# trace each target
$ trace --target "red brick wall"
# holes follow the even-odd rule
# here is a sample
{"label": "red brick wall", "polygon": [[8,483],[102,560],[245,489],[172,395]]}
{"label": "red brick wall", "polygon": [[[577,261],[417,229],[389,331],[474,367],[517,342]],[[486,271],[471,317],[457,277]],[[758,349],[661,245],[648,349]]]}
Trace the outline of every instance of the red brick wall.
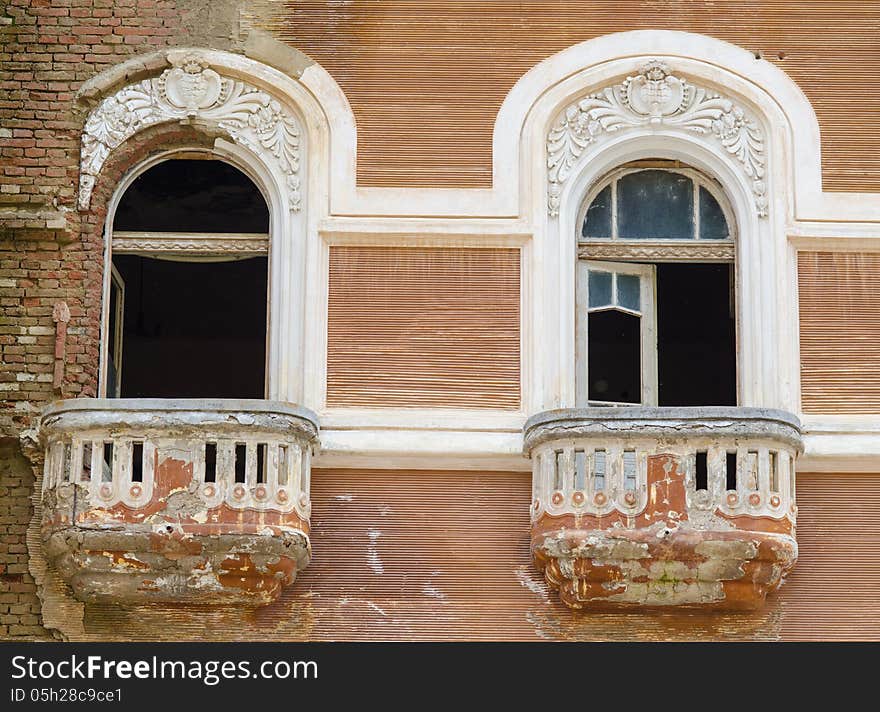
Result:
{"label": "red brick wall", "polygon": [[[82,82],[128,58],[170,45],[195,44],[233,50],[238,40],[238,3],[227,0],[211,3],[188,0],[11,0],[0,13],[0,268],[0,436],[14,436],[30,423],[45,401],[60,396],[94,395],[98,377],[98,342],[101,302],[104,203],[110,191],[96,193],[92,212],[81,217],[75,206],[81,128],[89,108],[75,99]],[[53,306],[63,300],[70,308],[63,389],[53,394],[54,342]],[[136,145],[124,147],[129,160],[140,160],[153,149],[145,136]],[[114,174],[117,179],[128,166],[122,164]]]}
{"label": "red brick wall", "polygon": [[26,532],[32,514],[30,496],[33,491],[33,474],[29,464],[19,452],[17,443],[13,440],[0,440],[0,639],[48,639],[53,636],[41,626],[40,605],[33,579],[28,572]]}
{"label": "red brick wall", "polygon": [[[96,394],[102,281],[103,227],[107,201],[124,171],[154,152],[183,142],[203,144],[204,139],[181,127],[165,127],[144,133],[112,155],[94,192],[92,212],[82,215],[76,210],[80,132],[90,107],[75,97],[83,82],[127,59],[173,45],[190,45],[235,50],[239,42],[239,0],[10,0],[0,7],[0,638],[51,638],[40,623],[35,584],[28,573],[25,534],[31,516],[32,472],[16,443],[20,431],[32,425],[43,405],[54,398]],[[53,307],[62,300],[70,309],[63,386],[53,390],[55,331]]]}

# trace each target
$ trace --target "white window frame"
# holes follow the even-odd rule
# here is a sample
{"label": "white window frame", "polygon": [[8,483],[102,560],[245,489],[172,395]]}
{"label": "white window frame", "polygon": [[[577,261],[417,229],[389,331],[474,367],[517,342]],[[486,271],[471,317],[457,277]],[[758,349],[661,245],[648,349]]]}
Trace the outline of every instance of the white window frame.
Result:
{"label": "white window frame", "polygon": [[[616,168],[595,182],[580,205],[577,216],[575,240],[578,246],[575,368],[576,405],[624,405],[624,403],[590,401],[588,397],[588,374],[589,346],[587,325],[588,319],[588,271],[601,270],[617,273],[639,275],[642,284],[641,295],[643,309],[641,334],[642,380],[641,405],[656,406],[658,402],[658,383],[656,271],[652,263],[721,262],[736,265],[736,223],[731,206],[720,186],[699,171],[684,165],[670,165],[665,161],[646,160]],[[618,181],[625,176],[648,170],[658,170],[685,176],[693,182],[693,198],[694,239],[623,239],[618,236],[618,207],[616,194]],[[705,188],[718,202],[728,226],[729,236],[725,239],[704,239],[699,237],[699,188]],[[597,195],[611,185],[611,237],[601,238],[582,235],[582,229],[587,212]],[[735,283],[733,292],[734,310],[738,309]],[[739,338],[738,319],[735,338]],[[739,387],[737,378],[737,401],[739,401]]]}
{"label": "white window frame", "polygon": [[[115,284],[124,296],[124,282],[113,262],[114,255],[126,255],[191,262],[225,261],[260,256],[267,257],[267,285],[271,284],[272,267],[270,249],[271,233],[240,233],[157,231],[118,231],[113,229],[116,209],[135,179],[160,163],[169,160],[197,159],[221,161],[238,169],[251,181],[263,196],[267,208],[271,213],[271,205],[252,174],[241,166],[207,151],[181,149],[165,153],[156,160],[145,161],[119,185],[113,199],[105,231],[108,245],[107,260],[110,269],[105,302],[109,311],[109,293]],[[121,389],[123,330],[122,320],[124,311],[118,302],[114,334],[109,334],[109,313],[105,315],[101,353],[103,365],[100,392],[106,397],[120,397]],[[266,322],[264,376],[264,399],[269,397],[270,380],[269,357],[271,346],[271,287],[267,287]],[[108,371],[111,351],[117,371],[114,394],[109,392]]]}
{"label": "white window frame", "polygon": [[108,349],[108,370],[111,359],[115,367],[114,393],[110,397],[119,397],[121,392],[121,384],[123,365],[123,323],[125,299],[125,283],[121,275],[111,261],[110,266],[111,273],[110,278],[111,283],[110,290],[116,289],[118,294],[113,317],[114,317],[114,329],[112,334],[108,334],[108,338],[104,344],[104,349]]}
{"label": "white window frame", "polygon": [[[656,322],[656,268],[652,265],[599,261],[579,260],[578,264],[576,373],[577,395],[577,405],[636,405],[657,406],[658,380]],[[641,385],[640,404],[590,400],[588,396],[589,386],[589,313],[615,310],[640,317],[640,364]],[[612,274],[612,305],[591,308],[589,304],[589,271],[608,272]],[[619,305],[617,301],[616,278],[619,274],[638,276],[640,285],[640,308],[638,312]]]}
{"label": "white window frame", "polygon": [[[626,165],[615,169],[596,182],[587,194],[579,209],[576,226],[575,238],[579,247],[580,256],[595,259],[649,259],[654,262],[669,261],[735,261],[737,226],[732,207],[721,187],[703,173],[688,166],[668,165],[668,161],[658,161],[655,166],[644,160],[637,165]],[[626,240],[618,237],[618,225],[617,184],[624,176],[648,170],[658,170],[685,176],[693,183],[694,239],[650,239]],[[582,229],[587,211],[599,193],[610,185],[612,193],[611,214],[611,237],[605,238],[582,236]],[[708,239],[700,237],[699,206],[700,187],[706,189],[718,203],[727,223],[729,234],[726,239]]]}

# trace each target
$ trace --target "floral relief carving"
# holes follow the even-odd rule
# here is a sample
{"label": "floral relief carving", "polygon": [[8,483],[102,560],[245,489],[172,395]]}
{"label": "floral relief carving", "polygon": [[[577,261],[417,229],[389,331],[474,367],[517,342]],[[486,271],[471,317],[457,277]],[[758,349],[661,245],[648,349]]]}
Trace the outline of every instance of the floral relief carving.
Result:
{"label": "floral relief carving", "polygon": [[264,156],[268,154],[285,177],[290,209],[295,212],[301,209],[300,156],[300,128],[296,119],[275,99],[265,92],[243,81],[221,76],[196,54],[190,54],[179,59],[159,77],[147,79],[125,87],[112,96],[105,98],[91,113],[86,122],[82,138],[79,202],[80,210],[88,209],[95,182],[110,152],[139,131],[159,123],[196,119],[214,122],[236,142]]}
{"label": "floral relief carving", "polygon": [[678,127],[682,130],[715,138],[727,152],[737,160],[751,185],[757,214],[762,217],[767,215],[765,172],[766,159],[764,133],[757,120],[733,101],[709,89],[692,84],[674,75],[665,63],[652,59],[634,76],[627,77],[623,82],[604,88],[572,103],[563,110],[552,125],[547,138],[548,192],[548,212],[553,217],[558,215],[562,188],[573,167],[586,148],[608,134],[629,129],[650,126]]}

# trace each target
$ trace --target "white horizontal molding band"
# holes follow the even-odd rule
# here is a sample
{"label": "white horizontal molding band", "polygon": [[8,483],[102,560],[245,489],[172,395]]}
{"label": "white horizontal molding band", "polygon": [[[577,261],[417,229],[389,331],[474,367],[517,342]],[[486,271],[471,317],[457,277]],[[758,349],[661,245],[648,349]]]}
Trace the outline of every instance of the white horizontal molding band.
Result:
{"label": "white horizontal molding band", "polygon": [[497,432],[389,430],[385,429],[339,430],[321,428],[321,450],[313,460],[313,468],[411,469],[416,470],[504,470],[530,472],[531,464],[522,454],[522,434]]}
{"label": "white horizontal molding band", "polygon": [[[531,463],[522,455],[523,440],[521,427],[514,432],[470,429],[431,429],[426,421],[409,428],[369,427],[355,417],[362,427],[336,428],[328,423],[324,415],[320,434],[321,448],[314,461],[314,467],[337,468],[439,470],[495,470],[528,471]],[[843,423],[835,429],[834,419],[815,419],[817,429],[804,432],[805,453],[798,459],[798,472],[853,473],[880,473],[880,426],[876,421],[862,429],[842,427]]]}
{"label": "white horizontal molding band", "polygon": [[498,432],[521,433],[526,419],[525,413],[466,409],[442,409],[348,408],[324,409],[319,415],[322,430],[374,430],[383,429],[399,431],[445,431]]}

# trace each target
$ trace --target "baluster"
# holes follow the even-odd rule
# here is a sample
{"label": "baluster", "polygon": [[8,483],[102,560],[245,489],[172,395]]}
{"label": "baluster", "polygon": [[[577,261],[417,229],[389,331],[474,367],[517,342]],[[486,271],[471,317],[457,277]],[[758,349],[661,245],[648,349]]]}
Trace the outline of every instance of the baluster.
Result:
{"label": "baluster", "polygon": [[292,476],[290,482],[293,495],[298,502],[303,482],[303,474],[302,470],[303,464],[303,454],[300,444],[292,444],[290,448],[290,453],[291,467],[290,471]]}
{"label": "baluster", "polygon": [[768,449],[762,447],[758,453],[758,476],[757,489],[760,494],[762,504],[766,504],[769,496],[770,486],[770,458]]}
{"label": "baluster", "polygon": [[708,491],[712,502],[716,503],[720,501],[726,488],[726,461],[727,449],[714,446],[708,449]]}
{"label": "baluster", "polygon": [[66,474],[65,482],[72,483],[76,481],[78,474],[82,472],[83,462],[83,443],[81,439],[73,438],[71,445],[71,461],[69,470]]}
{"label": "baluster", "polygon": [[278,489],[279,473],[279,445],[276,441],[266,445],[266,460],[264,464],[266,475],[266,488],[269,496],[273,498]]}

